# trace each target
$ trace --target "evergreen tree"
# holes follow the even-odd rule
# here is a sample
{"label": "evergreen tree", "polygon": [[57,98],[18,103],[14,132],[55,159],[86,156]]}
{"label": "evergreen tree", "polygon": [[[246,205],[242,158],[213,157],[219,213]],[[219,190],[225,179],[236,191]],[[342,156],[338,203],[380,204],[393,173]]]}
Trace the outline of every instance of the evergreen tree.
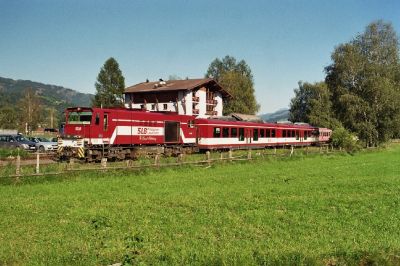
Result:
{"label": "evergreen tree", "polygon": [[95,97],[92,101],[92,105],[98,107],[102,106],[104,107],[123,106],[124,100],[123,96],[125,87],[124,77],[123,76],[118,63],[115,59],[111,57],[104,64],[99,73],[97,77],[97,82],[95,83],[96,91]]}
{"label": "evergreen tree", "polygon": [[206,76],[207,77],[215,79],[222,87],[232,95],[232,98],[227,101],[224,105],[224,114],[234,113],[255,114],[259,109],[255,96],[253,77],[250,68],[244,60],[237,62],[235,58],[227,55],[221,60],[218,58],[212,61],[207,71]]}

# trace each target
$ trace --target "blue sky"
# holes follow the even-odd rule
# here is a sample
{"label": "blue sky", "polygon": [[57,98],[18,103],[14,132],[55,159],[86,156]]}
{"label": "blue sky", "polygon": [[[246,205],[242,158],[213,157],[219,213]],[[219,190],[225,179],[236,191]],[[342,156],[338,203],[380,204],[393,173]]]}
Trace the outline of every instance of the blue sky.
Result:
{"label": "blue sky", "polygon": [[400,1],[345,0],[271,1],[144,1],[34,0],[0,0],[0,76],[16,79],[26,79],[68,87],[82,92],[95,93],[94,83],[102,64],[111,56],[117,59],[128,86],[148,79],[155,80],[173,75],[192,78],[203,77],[211,60],[229,55],[245,60],[253,71],[257,101],[261,104],[260,113],[271,112],[288,105],[299,80],[313,82],[324,79],[324,67],[331,63],[330,56],[336,45],[348,41],[357,34],[363,32],[367,24],[378,19],[391,22],[398,33],[400,32]]}

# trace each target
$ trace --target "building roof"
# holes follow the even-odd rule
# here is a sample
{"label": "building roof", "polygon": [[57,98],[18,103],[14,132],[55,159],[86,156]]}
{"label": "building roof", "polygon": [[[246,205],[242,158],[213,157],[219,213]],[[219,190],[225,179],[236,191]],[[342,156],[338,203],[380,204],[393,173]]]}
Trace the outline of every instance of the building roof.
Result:
{"label": "building roof", "polygon": [[144,82],[125,88],[125,93],[141,93],[154,92],[173,91],[186,90],[190,90],[202,87],[210,88],[220,92],[226,97],[231,97],[231,95],[218,84],[214,79],[208,78],[201,79],[194,79],[178,80],[174,80],[151,82]]}

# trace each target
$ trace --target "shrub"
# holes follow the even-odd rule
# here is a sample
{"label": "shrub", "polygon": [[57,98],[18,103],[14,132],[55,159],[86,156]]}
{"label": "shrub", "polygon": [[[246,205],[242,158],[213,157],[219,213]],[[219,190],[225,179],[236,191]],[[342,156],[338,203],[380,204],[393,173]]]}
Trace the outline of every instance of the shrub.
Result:
{"label": "shrub", "polygon": [[333,147],[342,148],[346,150],[347,151],[352,152],[358,150],[360,147],[358,143],[358,138],[346,129],[342,127],[339,127],[333,131],[331,138]]}

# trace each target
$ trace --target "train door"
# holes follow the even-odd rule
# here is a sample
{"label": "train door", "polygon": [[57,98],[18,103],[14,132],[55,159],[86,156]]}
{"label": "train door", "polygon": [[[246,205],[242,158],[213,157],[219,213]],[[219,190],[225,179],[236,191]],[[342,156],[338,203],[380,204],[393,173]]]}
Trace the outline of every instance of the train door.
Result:
{"label": "train door", "polygon": [[92,128],[91,136],[90,141],[93,144],[98,144],[102,143],[102,139],[103,135],[102,136],[101,119],[101,115],[102,115],[97,109],[97,111],[93,113]]}
{"label": "train door", "polygon": [[164,137],[165,143],[178,143],[179,141],[180,126],[180,122],[174,121],[165,121],[164,126]]}
{"label": "train door", "polygon": [[[104,112],[103,114],[102,121],[103,129],[102,127],[103,137],[103,141],[105,145],[110,144],[110,142],[113,142],[113,140],[111,140],[110,126],[109,123],[110,119],[110,115],[109,112]],[[108,140],[105,140],[106,139]]]}

